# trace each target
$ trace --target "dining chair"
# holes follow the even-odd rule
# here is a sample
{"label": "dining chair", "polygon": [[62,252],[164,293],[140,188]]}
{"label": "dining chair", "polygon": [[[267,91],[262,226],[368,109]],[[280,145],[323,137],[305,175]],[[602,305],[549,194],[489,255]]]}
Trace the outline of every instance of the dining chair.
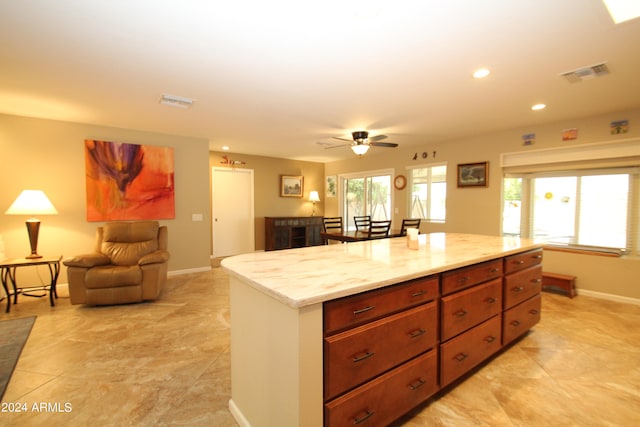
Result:
{"label": "dining chair", "polygon": [[356,228],[356,230],[361,231],[368,231],[371,222],[371,218],[370,214],[365,216],[354,216],[354,220]]}
{"label": "dining chair", "polygon": [[368,232],[368,238],[380,237],[384,237],[389,236],[389,233],[391,225],[391,220],[384,220],[380,221],[371,221]]}
{"label": "dining chair", "polygon": [[400,235],[404,236],[406,233],[407,228],[415,228],[419,229],[419,227],[421,220],[420,218],[416,219],[403,219],[402,222]]}
{"label": "dining chair", "polygon": [[[342,233],[344,228],[343,225],[343,221],[342,217],[323,217],[323,222],[324,232],[338,232]],[[323,243],[327,244],[329,243],[329,239],[325,238]]]}

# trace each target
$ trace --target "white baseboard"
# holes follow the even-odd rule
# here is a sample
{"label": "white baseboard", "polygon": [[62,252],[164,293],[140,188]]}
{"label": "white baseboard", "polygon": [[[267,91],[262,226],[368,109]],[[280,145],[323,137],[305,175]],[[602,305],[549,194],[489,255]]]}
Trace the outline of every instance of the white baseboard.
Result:
{"label": "white baseboard", "polygon": [[211,271],[212,270],[211,266],[206,266],[208,267],[202,267],[190,269],[177,270],[167,272],[168,277],[176,276],[186,274],[205,272]]}
{"label": "white baseboard", "polygon": [[242,427],[251,427],[251,425],[247,419],[244,416],[233,400],[234,399],[230,399],[229,402],[229,410],[232,415],[238,424]]}
{"label": "white baseboard", "polygon": [[640,299],[633,298],[604,293],[589,290],[577,289],[577,294],[608,300],[616,302],[631,304],[636,305],[640,305]]}

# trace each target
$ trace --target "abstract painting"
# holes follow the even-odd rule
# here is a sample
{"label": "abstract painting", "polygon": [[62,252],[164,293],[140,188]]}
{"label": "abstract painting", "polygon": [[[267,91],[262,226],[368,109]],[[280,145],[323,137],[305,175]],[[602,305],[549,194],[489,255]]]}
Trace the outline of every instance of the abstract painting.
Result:
{"label": "abstract painting", "polygon": [[87,221],[94,221],[165,219],[175,219],[174,157],[173,148],[93,140],[85,140],[86,191]]}

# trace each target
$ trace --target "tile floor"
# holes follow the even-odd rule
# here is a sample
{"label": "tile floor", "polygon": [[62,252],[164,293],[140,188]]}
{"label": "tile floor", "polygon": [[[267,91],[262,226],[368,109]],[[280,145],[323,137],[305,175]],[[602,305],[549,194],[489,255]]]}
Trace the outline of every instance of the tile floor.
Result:
{"label": "tile floor", "polygon": [[[236,426],[227,408],[230,395],[228,278],[219,267],[210,272],[170,277],[160,300],[153,303],[105,307],[73,307],[62,294],[55,308],[49,307],[47,299],[21,298],[10,314],[0,314],[5,319],[30,315],[38,316],[3,400],[0,426]],[[583,296],[573,299],[544,292],[542,321],[533,331],[444,395],[435,398],[397,424],[409,426],[640,426],[640,306],[616,303]]]}

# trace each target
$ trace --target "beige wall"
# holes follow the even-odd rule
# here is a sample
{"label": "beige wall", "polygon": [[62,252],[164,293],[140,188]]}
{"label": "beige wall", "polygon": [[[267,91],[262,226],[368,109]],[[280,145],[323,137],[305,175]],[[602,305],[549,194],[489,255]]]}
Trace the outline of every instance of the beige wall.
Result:
{"label": "beige wall", "polygon": [[[0,233],[3,238],[7,257],[14,258],[24,257],[30,252],[24,217],[4,215],[4,212],[23,189],[43,189],[58,210],[59,215],[42,217],[38,248],[39,253],[49,255],[62,254],[66,257],[92,250],[96,226],[103,223],[90,222],[86,221],[85,200],[84,140],[88,138],[149,145],[174,147],[176,211],[175,219],[160,221],[169,227],[170,271],[176,271],[209,268],[210,226],[208,156],[208,140],[174,136],[130,130],[4,115],[0,115],[0,180],[2,187],[0,194]],[[203,222],[192,222],[192,213],[202,213],[205,217]],[[66,283],[66,269],[62,268],[60,283]],[[26,274],[27,269],[21,269],[18,274]]]}
{"label": "beige wall", "polygon": [[[230,159],[247,163],[238,167],[254,170],[255,212],[255,250],[264,250],[265,233],[264,228],[264,218],[271,216],[310,216],[312,212],[312,203],[308,201],[310,191],[315,190],[319,191],[321,200],[316,206],[316,215],[323,216],[325,199],[323,195],[324,177],[324,164],[319,163],[230,153],[210,152],[210,167],[225,167],[222,156],[226,155]],[[300,175],[304,177],[302,198],[280,197],[280,175]]]}
{"label": "beige wall", "polygon": [[[501,208],[501,188],[502,172],[500,166],[500,153],[514,152],[640,137],[640,110],[636,110],[546,125],[535,126],[468,138],[440,144],[427,141],[416,149],[399,147],[395,149],[374,148],[364,157],[329,163],[325,167],[325,175],[336,175],[360,171],[394,168],[396,174],[408,175],[407,167],[436,162],[448,162],[447,220],[445,224],[426,224],[421,226],[422,232],[460,232],[496,235],[500,234]],[[577,284],[580,290],[640,300],[640,260],[636,257],[610,258],[591,255],[575,255],[545,251],[545,271],[577,275]],[[456,188],[457,164],[479,162],[488,161],[490,166],[489,186],[485,188]],[[394,206],[399,212],[392,218],[397,225],[408,214],[409,188],[401,191],[394,190]],[[609,122],[628,118],[630,124],[629,133],[615,136],[609,134]],[[339,214],[338,198],[330,198],[325,201],[325,212],[327,216]],[[562,142],[561,131],[569,128],[578,128],[578,139],[570,142]],[[536,133],[536,143],[530,147],[522,144],[521,135],[529,133]],[[421,152],[428,152],[427,161],[422,160]],[[411,160],[418,151],[418,160]],[[435,159],[432,151],[436,151]]]}

